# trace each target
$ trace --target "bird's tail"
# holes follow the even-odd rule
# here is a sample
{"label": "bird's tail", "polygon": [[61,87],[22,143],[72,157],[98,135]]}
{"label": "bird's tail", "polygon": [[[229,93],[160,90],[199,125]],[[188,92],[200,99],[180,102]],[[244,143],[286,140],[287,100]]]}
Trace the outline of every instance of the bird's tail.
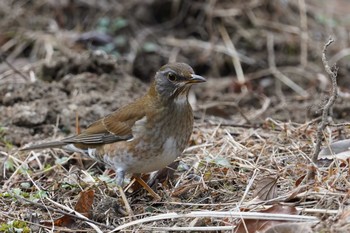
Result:
{"label": "bird's tail", "polygon": [[34,150],[38,149],[53,148],[59,148],[65,146],[67,143],[60,141],[52,141],[54,142],[49,142],[36,145],[32,145],[27,147],[21,148],[20,151]]}

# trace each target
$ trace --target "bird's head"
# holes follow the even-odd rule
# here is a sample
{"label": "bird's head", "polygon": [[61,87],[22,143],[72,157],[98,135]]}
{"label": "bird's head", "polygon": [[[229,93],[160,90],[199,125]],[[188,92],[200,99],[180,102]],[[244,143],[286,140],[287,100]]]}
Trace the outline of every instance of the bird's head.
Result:
{"label": "bird's head", "polygon": [[173,99],[174,100],[178,98],[187,98],[190,88],[192,84],[205,82],[207,80],[200,76],[195,74],[192,68],[188,65],[184,63],[170,63],[161,67],[155,76],[154,85],[155,92],[158,94],[161,99],[165,100],[169,100]]}

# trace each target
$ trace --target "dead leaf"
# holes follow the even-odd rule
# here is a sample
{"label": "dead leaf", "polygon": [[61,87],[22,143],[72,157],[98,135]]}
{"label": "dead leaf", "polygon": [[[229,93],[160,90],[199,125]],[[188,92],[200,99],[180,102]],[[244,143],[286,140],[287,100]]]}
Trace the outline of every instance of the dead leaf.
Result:
{"label": "dead leaf", "polygon": [[312,224],[308,223],[280,223],[282,224],[275,225],[269,228],[264,232],[267,233],[293,233],[298,232],[307,233],[311,233],[313,232],[311,228],[312,226]]}
{"label": "dead leaf", "polygon": [[[242,219],[238,225],[236,233],[248,233],[263,232],[272,227],[273,226],[280,224],[285,222],[286,221],[268,220],[260,220],[248,219],[246,220]],[[264,213],[287,214],[295,215],[299,213],[295,207],[287,206],[283,206],[279,204],[277,204],[265,210],[259,212]]]}
{"label": "dead leaf", "polygon": [[83,191],[80,193],[80,197],[77,203],[76,202],[75,210],[83,215],[88,218],[90,218],[91,213],[90,211],[93,203],[94,197],[94,190],[91,189],[87,191]]}
{"label": "dead leaf", "polygon": [[[283,201],[288,202],[290,202],[294,200],[294,202],[296,201],[293,199],[297,198],[298,195],[302,193],[304,193],[310,188],[310,184],[303,184],[305,185],[301,185],[294,188],[294,189],[290,191],[288,195],[290,195]],[[298,199],[300,198],[299,196]]]}
{"label": "dead leaf", "polygon": [[318,156],[318,159],[325,159],[334,160],[332,159],[346,160],[350,158],[350,139],[347,139],[338,141],[332,143],[326,147],[321,150]]}
{"label": "dead leaf", "polygon": [[[75,219],[70,216],[66,215],[65,215],[60,218],[55,220],[54,222],[54,226],[63,227],[70,227],[75,223]],[[47,222],[44,224],[47,226],[51,226],[51,223]]]}
{"label": "dead leaf", "polygon": [[[298,187],[302,182],[305,178],[306,174],[305,174],[301,176],[296,180],[295,185],[295,187]],[[314,169],[314,167],[313,167],[309,169]]]}
{"label": "dead leaf", "polygon": [[[85,191],[81,191],[79,199],[77,202],[75,208],[75,210],[83,215],[88,218],[92,217],[91,216],[91,210],[90,212],[93,203],[94,197],[94,190],[90,189],[92,190]],[[54,224],[54,226],[64,227],[68,227],[72,226],[73,223],[75,223],[75,218],[71,216],[67,215],[65,215],[60,218],[55,220],[53,224]],[[41,223],[47,226],[52,226],[52,222],[43,222]]]}
{"label": "dead leaf", "polygon": [[254,192],[253,197],[258,197],[259,199],[264,201],[273,199],[277,197],[277,182],[279,178],[280,177],[266,177],[256,181],[257,182],[256,187]]}

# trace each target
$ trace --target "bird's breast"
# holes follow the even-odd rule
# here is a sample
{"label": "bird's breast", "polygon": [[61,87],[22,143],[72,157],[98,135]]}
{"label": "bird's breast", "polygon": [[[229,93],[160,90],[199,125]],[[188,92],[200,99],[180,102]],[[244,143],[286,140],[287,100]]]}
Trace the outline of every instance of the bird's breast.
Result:
{"label": "bird's breast", "polygon": [[[109,151],[109,155],[103,155],[105,162],[116,168],[121,168],[132,173],[144,173],[158,170],[165,167],[181,155],[187,144],[191,134],[193,126],[193,117],[191,107],[181,103],[181,106],[170,106],[170,108],[158,109],[147,115],[136,122],[132,128],[132,132],[133,138],[126,141],[114,143],[114,146],[110,145],[104,145],[105,151]],[[107,148],[115,148],[112,150]]]}
{"label": "bird's breast", "polygon": [[192,110],[186,99],[186,100],[179,99],[174,101],[171,105],[165,107],[161,107],[143,118],[136,122],[132,130],[133,135],[135,139],[139,139],[143,142],[147,144],[151,147],[155,147],[158,149],[168,149],[174,147],[178,148],[182,152],[185,148],[187,144],[193,129],[193,117]]}

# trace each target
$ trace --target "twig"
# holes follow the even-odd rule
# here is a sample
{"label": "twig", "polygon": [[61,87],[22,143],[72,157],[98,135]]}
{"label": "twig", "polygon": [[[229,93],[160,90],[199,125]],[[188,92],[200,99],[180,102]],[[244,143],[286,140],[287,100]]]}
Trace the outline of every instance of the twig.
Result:
{"label": "twig", "polygon": [[[237,205],[237,202],[212,203],[193,203],[180,202],[172,201],[168,201],[166,202],[156,202],[159,204],[179,205],[184,207],[189,206],[204,207],[208,208],[209,207],[214,207],[218,206],[220,207],[224,206],[228,208],[230,208]],[[265,209],[271,208],[273,205],[269,204],[264,204],[275,200],[280,201],[284,201],[289,196],[291,192],[288,193],[273,199],[266,201],[255,202],[253,203],[249,202],[242,203],[241,207],[247,209],[252,207],[250,206],[254,206],[257,208],[254,208],[255,211]],[[304,213],[315,214],[330,214],[334,215],[339,214],[340,210],[338,209],[320,209],[300,207],[296,207],[297,210]]]}
{"label": "twig", "polygon": [[233,17],[237,16],[242,15],[242,10],[239,8],[231,8],[227,9],[213,9],[213,11],[212,13],[214,17]]}
{"label": "twig", "polygon": [[300,55],[300,62],[303,67],[306,67],[307,65],[307,61],[308,53],[307,48],[308,50],[308,35],[307,30],[308,32],[307,21],[307,12],[306,7],[305,0],[299,0],[298,2],[300,14],[300,23],[301,31],[300,50],[301,50]]}
{"label": "twig", "polygon": [[267,42],[268,57],[269,67],[271,71],[271,72],[275,77],[293,90],[300,95],[304,97],[308,97],[308,93],[293,81],[286,76],[277,69],[275,61],[274,48],[273,49],[274,43],[273,35],[268,33]]}
{"label": "twig", "polygon": [[241,206],[245,199],[248,195],[249,191],[250,191],[253,184],[258,174],[258,168],[257,168],[255,169],[254,169],[252,177],[250,178],[248,183],[246,187],[243,195],[241,199],[237,204],[237,208],[241,208]]}
{"label": "twig", "polygon": [[177,231],[184,232],[198,232],[202,231],[209,232],[207,231],[214,232],[219,232],[223,231],[234,232],[236,226],[232,225],[233,226],[204,226],[200,227],[196,226],[180,227],[175,226],[165,227],[152,227],[144,226],[144,229],[156,232],[164,231],[169,232],[173,232]]}
{"label": "twig", "polygon": [[244,63],[252,65],[252,64],[256,64],[256,60],[252,58],[246,56],[225,46],[220,44],[216,45],[217,44],[213,45],[212,43],[199,40],[195,39],[179,39],[168,37],[160,39],[160,43],[164,45],[168,45],[173,46],[180,47],[184,49],[194,48],[197,49],[201,49],[207,51],[214,51],[218,53],[225,54],[232,57],[239,57],[240,61]]}
{"label": "twig", "polygon": [[338,128],[343,127],[349,127],[350,126],[350,122],[345,122],[343,123],[333,124],[329,124],[329,126]]}
{"label": "twig", "polygon": [[26,80],[30,79],[26,76],[15,67],[7,60],[3,52],[0,51],[0,63],[1,61],[3,62],[8,66],[16,73]]}
{"label": "twig", "polygon": [[[80,219],[78,220],[84,221],[95,224],[96,225],[107,228],[107,229],[111,229],[111,226],[108,226],[104,224],[91,220],[82,215],[80,216],[76,215],[77,213],[77,212],[72,210],[73,213],[71,213],[58,209],[53,208],[49,206],[44,205],[30,200],[17,195],[15,195],[16,198],[32,204],[41,208],[45,210],[49,210],[54,212],[69,216],[73,218]],[[47,200],[51,201],[50,199]],[[76,214],[73,214],[74,213]]]}
{"label": "twig", "polygon": [[[232,56],[232,62],[234,66],[239,83],[244,84],[246,81],[244,75],[240,61],[238,56],[236,55],[238,54],[232,41],[226,29],[223,25],[220,25],[219,27],[219,31],[224,42],[226,47],[233,51],[236,56]],[[247,87],[244,85],[243,85],[242,90],[240,91],[245,92],[247,91]]]}
{"label": "twig", "polygon": [[[316,143],[313,154],[312,155],[312,161],[315,165],[316,164],[318,160],[318,155],[320,151],[323,133],[323,131],[329,123],[329,118],[328,120],[330,110],[334,104],[337,98],[338,93],[337,90],[338,90],[337,85],[337,68],[335,67],[332,72],[332,70],[329,65],[326,57],[326,53],[328,46],[334,42],[334,40],[331,36],[328,41],[325,45],[323,49],[322,56],[322,60],[325,70],[329,76],[331,80],[332,86],[330,97],[323,109],[321,121],[318,126],[317,128],[316,137]],[[310,168],[306,177],[307,180],[313,179],[315,175],[315,171],[312,167],[311,170]]]}
{"label": "twig", "polygon": [[[270,107],[271,103],[271,99],[267,97],[263,97],[264,102],[263,103],[261,108],[254,112],[255,113],[251,115],[250,114],[249,119],[256,119],[262,115],[262,114],[266,112],[266,110]],[[251,121],[247,121],[248,124],[251,124]]]}
{"label": "twig", "polygon": [[269,20],[264,20],[266,19],[256,17],[253,10],[248,8],[246,13],[248,17],[252,23],[256,28],[264,27],[274,30],[288,33],[293,34],[299,35],[300,33],[300,28],[296,26],[289,25],[276,22]]}
{"label": "twig", "polygon": [[116,228],[112,231],[110,233],[119,231],[127,228],[132,226],[144,223],[151,222],[168,219],[185,218],[198,218],[202,217],[221,218],[227,218],[250,219],[255,219],[274,220],[278,220],[298,222],[316,222],[319,220],[315,217],[311,216],[306,216],[283,214],[276,214],[253,212],[247,212],[225,211],[194,211],[186,214],[172,213],[161,214],[154,216],[147,217],[142,219],[135,220],[122,225]]}

